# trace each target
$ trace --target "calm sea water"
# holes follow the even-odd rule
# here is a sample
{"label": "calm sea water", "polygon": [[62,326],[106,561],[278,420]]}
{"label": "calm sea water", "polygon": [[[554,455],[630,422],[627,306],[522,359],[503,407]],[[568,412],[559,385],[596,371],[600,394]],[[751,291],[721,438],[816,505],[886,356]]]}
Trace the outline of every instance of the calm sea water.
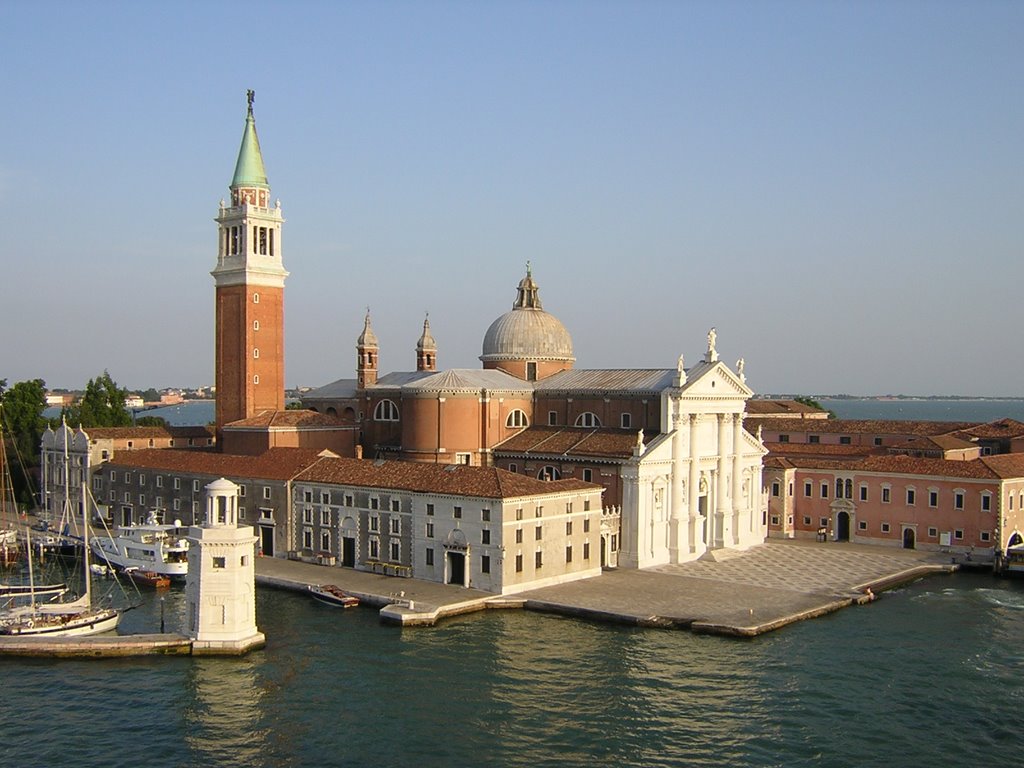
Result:
{"label": "calm sea water", "polygon": [[[318,605],[303,596],[267,589],[258,592],[258,620],[269,646],[242,659],[149,659],[86,661],[0,660],[3,688],[0,722],[8,761],[17,765],[138,766],[239,765],[250,766],[590,766],[943,766],[1014,762],[1024,742],[1019,716],[1024,703],[1024,583],[977,575],[936,576],[890,593],[871,605],[848,609],[749,641],[696,636],[684,631],[635,629],[594,624],[519,611],[488,612],[451,619],[434,628],[404,629],[381,625],[372,608],[343,612]],[[154,598],[125,618],[124,631],[155,631],[159,626],[160,600]],[[168,630],[182,619],[183,593],[173,591],[163,603]]]}
{"label": "calm sea water", "polygon": [[865,399],[823,399],[818,402],[825,408],[834,412],[838,418],[851,419],[908,420],[968,421],[985,423],[1003,418],[1012,418],[1024,422],[1024,399],[1004,400],[887,400]]}

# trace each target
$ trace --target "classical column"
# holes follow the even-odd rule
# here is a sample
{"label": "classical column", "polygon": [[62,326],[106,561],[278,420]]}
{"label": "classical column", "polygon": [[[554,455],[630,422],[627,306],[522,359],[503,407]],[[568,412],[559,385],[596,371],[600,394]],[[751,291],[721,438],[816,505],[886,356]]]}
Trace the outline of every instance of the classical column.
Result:
{"label": "classical column", "polygon": [[714,534],[712,538],[714,548],[723,548],[730,537],[727,528],[727,519],[729,515],[729,508],[727,504],[727,466],[726,462],[727,448],[725,430],[726,414],[719,413],[717,417],[717,456],[715,515]]}
{"label": "classical column", "polygon": [[674,398],[672,405],[673,410],[672,419],[673,428],[672,443],[672,467],[671,478],[669,540],[669,560],[673,563],[680,563],[680,553],[686,552],[686,521],[683,508],[683,475],[682,434],[684,417],[680,410],[681,406],[679,398]]}
{"label": "classical column", "polygon": [[692,412],[689,416],[690,435],[689,440],[689,470],[688,491],[689,537],[690,553],[696,553],[698,540],[703,543],[703,537],[698,535],[698,531],[702,529],[699,520],[700,513],[699,506],[699,467],[698,444],[698,415]]}
{"label": "classical column", "polygon": [[738,544],[742,528],[740,524],[744,511],[742,493],[742,413],[735,413],[733,417],[733,463],[732,476],[733,542]]}

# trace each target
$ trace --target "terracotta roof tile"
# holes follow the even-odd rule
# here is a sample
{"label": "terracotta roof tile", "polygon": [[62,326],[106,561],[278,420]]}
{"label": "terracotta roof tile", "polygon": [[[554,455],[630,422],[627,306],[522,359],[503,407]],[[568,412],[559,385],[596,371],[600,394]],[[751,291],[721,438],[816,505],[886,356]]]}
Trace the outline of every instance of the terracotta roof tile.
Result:
{"label": "terracotta roof tile", "polygon": [[800,419],[754,418],[747,417],[744,421],[745,427],[755,435],[759,426],[767,431],[815,434],[852,434],[931,436],[949,434],[958,430],[963,430],[977,425],[971,422],[918,421],[910,420],[862,420],[840,419],[816,420]]}
{"label": "terracotta roof tile", "polygon": [[763,414],[805,413],[810,414],[827,414],[828,411],[792,400],[756,399],[752,398],[746,402],[746,412],[753,417]]}
{"label": "terracotta roof tile", "polygon": [[343,458],[326,458],[317,462],[299,474],[296,481],[339,484],[417,492],[469,496],[498,499],[573,491],[599,490],[601,486],[573,479],[552,481],[545,481],[495,468],[473,467],[455,464],[449,465],[390,460],[366,460]]}
{"label": "terracotta roof tile", "polygon": [[823,458],[839,458],[858,459],[875,454],[884,453],[886,449],[873,446],[863,445],[845,445],[833,444],[764,442],[764,444],[772,456],[798,457],[806,457],[817,456]]}
{"label": "terracotta roof tile", "polygon": [[857,468],[863,471],[913,475],[922,475],[940,477],[956,477],[974,479],[994,479],[998,475],[980,459],[961,461],[932,458],[920,458],[898,455],[868,457],[859,463]]}
{"label": "terracotta roof tile", "polygon": [[276,411],[266,410],[246,419],[235,421],[225,425],[225,429],[242,428],[305,428],[335,426],[346,426],[337,417],[310,410],[293,410]]}
{"label": "terracotta roof tile", "polygon": [[214,437],[213,431],[207,427],[203,426],[170,427],[152,426],[134,426],[132,427],[88,427],[81,429],[91,440],[106,439],[162,439],[182,437]]}
{"label": "terracotta roof tile", "polygon": [[1010,418],[1006,418],[984,424],[966,428],[962,431],[971,437],[978,438],[1008,438],[1024,436],[1024,423]]}
{"label": "terracotta roof tile", "polygon": [[255,478],[281,481],[290,479],[320,458],[321,452],[314,449],[292,448],[273,448],[257,456],[236,455],[203,450],[149,449],[118,453],[108,465],[114,468],[140,469],[197,474],[214,476]]}
{"label": "terracotta roof tile", "polygon": [[[637,431],[607,428],[547,427],[530,427],[500,443],[493,449],[496,454],[506,454],[548,456],[596,457],[625,459],[631,457],[637,442]],[[645,433],[645,442],[649,442],[660,433],[649,431]]]}

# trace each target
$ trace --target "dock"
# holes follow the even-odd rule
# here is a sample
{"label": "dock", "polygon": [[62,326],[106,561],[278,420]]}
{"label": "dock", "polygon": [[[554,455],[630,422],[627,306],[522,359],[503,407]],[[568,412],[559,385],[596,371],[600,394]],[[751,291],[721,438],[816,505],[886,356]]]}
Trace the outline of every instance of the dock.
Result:
{"label": "dock", "polygon": [[305,592],[308,584],[331,583],[356,596],[364,603],[379,608],[382,621],[403,626],[429,626],[446,617],[489,609],[524,609],[597,621],[638,626],[685,629],[698,633],[751,637],[854,605],[867,604],[883,591],[920,578],[959,570],[947,554],[869,545],[797,540],[772,540],[746,551],[717,553],[693,562],[641,570],[608,570],[599,577],[503,596],[455,586],[272,558],[260,558],[255,571],[258,585]]}

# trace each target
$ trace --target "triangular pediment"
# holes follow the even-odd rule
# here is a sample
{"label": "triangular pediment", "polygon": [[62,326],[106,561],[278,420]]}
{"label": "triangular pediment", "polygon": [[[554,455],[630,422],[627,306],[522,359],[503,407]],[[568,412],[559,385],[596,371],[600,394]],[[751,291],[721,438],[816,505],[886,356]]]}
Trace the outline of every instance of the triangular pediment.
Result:
{"label": "triangular pediment", "polygon": [[687,371],[687,380],[682,389],[682,397],[725,398],[733,398],[748,399],[753,395],[753,391],[734,373],[721,360],[713,363],[702,363]]}

